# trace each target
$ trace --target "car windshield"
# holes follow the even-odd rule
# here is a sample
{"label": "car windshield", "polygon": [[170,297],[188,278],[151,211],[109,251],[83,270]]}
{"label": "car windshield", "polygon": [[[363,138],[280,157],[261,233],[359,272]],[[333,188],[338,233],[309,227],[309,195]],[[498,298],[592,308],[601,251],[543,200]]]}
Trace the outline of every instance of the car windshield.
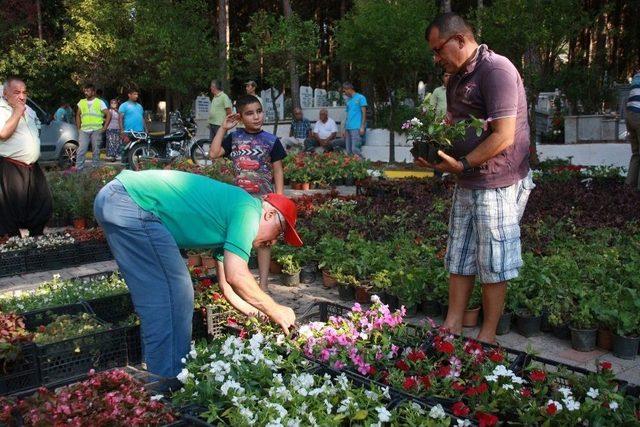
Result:
{"label": "car windshield", "polygon": [[42,123],[47,123],[51,120],[49,120],[49,115],[30,99],[28,97],[27,101],[27,105],[35,111],[38,118]]}

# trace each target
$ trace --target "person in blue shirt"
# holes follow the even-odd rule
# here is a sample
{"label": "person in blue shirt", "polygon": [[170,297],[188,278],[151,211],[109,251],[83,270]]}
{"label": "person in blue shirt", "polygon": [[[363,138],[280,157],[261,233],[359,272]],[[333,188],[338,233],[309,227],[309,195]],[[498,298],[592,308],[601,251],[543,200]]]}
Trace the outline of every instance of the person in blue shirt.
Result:
{"label": "person in blue shirt", "polygon": [[120,114],[119,120],[120,120],[121,137],[126,144],[129,140],[127,133],[132,131],[139,132],[146,132],[147,130],[143,115],[144,111],[142,106],[138,103],[139,93],[137,89],[133,88],[128,90],[128,100],[120,105],[118,110]]}
{"label": "person in blue shirt", "polygon": [[346,119],[344,136],[345,140],[347,154],[353,154],[362,157],[361,147],[366,128],[366,115],[367,99],[361,94],[356,92],[353,86],[350,82],[344,82],[342,86],[342,91],[349,99],[346,105]]}
{"label": "person in blue shirt", "polygon": [[73,116],[73,112],[70,108],[69,103],[62,101],[59,107],[54,114],[54,120],[68,123],[72,123]]}

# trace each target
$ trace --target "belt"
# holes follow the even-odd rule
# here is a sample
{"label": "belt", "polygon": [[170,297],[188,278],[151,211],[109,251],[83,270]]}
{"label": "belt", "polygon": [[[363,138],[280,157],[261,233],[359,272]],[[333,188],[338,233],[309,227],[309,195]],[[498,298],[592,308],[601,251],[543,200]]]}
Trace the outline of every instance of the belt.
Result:
{"label": "belt", "polygon": [[9,157],[0,157],[1,160],[5,160],[17,166],[29,169],[33,169],[34,165],[35,164],[29,164],[13,159]]}

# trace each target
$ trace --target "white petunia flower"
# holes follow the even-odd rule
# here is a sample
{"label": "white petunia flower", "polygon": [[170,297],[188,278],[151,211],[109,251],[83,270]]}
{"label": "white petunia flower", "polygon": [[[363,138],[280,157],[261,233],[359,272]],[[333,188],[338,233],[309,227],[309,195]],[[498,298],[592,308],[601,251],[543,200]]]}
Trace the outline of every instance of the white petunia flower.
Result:
{"label": "white petunia flower", "polygon": [[619,406],[617,402],[613,401],[609,403],[609,407],[612,411],[616,411],[617,410]]}
{"label": "white petunia flower", "polygon": [[382,423],[387,422],[389,422],[391,418],[391,414],[386,408],[381,406],[382,407],[377,407],[376,410],[378,413],[378,421]]}
{"label": "white petunia flower", "polygon": [[177,375],[177,379],[183,383],[186,383],[191,374],[189,372],[186,368],[183,368],[181,372]]}
{"label": "white petunia flower", "polygon": [[572,390],[566,387],[562,387],[558,389],[558,393],[559,392],[565,397],[563,398],[567,398],[572,395]]}
{"label": "white petunia flower", "polygon": [[158,395],[154,395],[149,398],[153,401],[157,401],[161,400],[164,396],[161,394],[156,394]]}
{"label": "white petunia flower", "polygon": [[443,405],[437,404],[436,406],[432,407],[430,411],[429,412],[429,417],[435,419],[444,419],[446,416],[446,414],[442,406]]}
{"label": "white petunia flower", "polygon": [[376,304],[381,302],[380,297],[377,295],[375,294],[371,296],[371,302],[372,304]]}
{"label": "white petunia flower", "polygon": [[590,387],[588,393],[587,391],[587,396],[591,397],[592,399],[596,399],[599,395],[599,390],[594,388]]}
{"label": "white petunia flower", "polygon": [[574,400],[574,399],[570,397],[563,400],[563,401],[567,410],[569,411],[573,411],[581,409],[580,408],[580,402]]}
{"label": "white petunia flower", "polygon": [[488,382],[496,382],[497,380],[497,376],[495,375],[486,375],[485,378]]}
{"label": "white petunia flower", "polygon": [[503,384],[502,387],[504,390],[513,390],[514,388],[515,387],[511,384]]}
{"label": "white petunia flower", "polygon": [[470,421],[466,419],[458,419],[457,422],[457,426],[460,427],[467,427],[472,425]]}

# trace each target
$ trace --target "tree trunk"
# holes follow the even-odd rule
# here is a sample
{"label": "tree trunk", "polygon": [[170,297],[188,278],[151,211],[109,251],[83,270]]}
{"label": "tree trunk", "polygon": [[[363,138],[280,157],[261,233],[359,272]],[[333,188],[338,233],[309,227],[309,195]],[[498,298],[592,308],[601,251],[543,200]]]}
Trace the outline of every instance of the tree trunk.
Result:
{"label": "tree trunk", "polygon": [[[272,85],[270,89],[272,104],[275,114],[274,121],[274,127],[273,134],[277,136],[277,132],[279,121],[279,113],[277,107],[276,96]],[[284,93],[284,89],[283,87],[283,92],[281,93]]]}
{"label": "tree trunk", "polygon": [[[297,65],[294,58],[292,54],[288,54],[288,60],[289,64],[288,64],[290,76],[290,84],[292,103],[292,108],[300,108],[299,83],[299,79],[297,71]],[[290,2],[289,0],[282,0],[283,7],[284,13],[285,18],[290,18],[293,14]]]}
{"label": "tree trunk", "polygon": [[478,19],[477,26],[477,30],[476,30],[478,39],[479,38],[481,38],[482,30],[481,12],[482,12],[484,5],[484,4],[483,0],[478,0],[477,3]]}
{"label": "tree trunk", "polygon": [[389,124],[388,128],[390,137],[389,138],[389,163],[395,162],[395,132],[393,128],[394,119],[396,106],[396,102],[395,95],[393,91],[389,91],[390,108],[389,109]]}
{"label": "tree trunk", "polygon": [[38,36],[41,41],[43,38],[42,20],[41,5],[41,0],[36,0],[37,23],[38,29]]}
{"label": "tree trunk", "polygon": [[451,6],[451,0],[443,0],[441,5],[442,7],[442,13],[448,13],[452,11]]}
{"label": "tree trunk", "polygon": [[218,77],[221,81],[224,91],[229,91],[228,59],[229,49],[229,37],[228,14],[228,4],[226,0],[218,0],[218,34],[219,48],[218,57],[219,61],[218,68]]}
{"label": "tree trunk", "polygon": [[[343,82],[347,81],[347,72],[346,65],[344,61],[340,61],[340,76],[341,82]],[[344,18],[346,14],[346,0],[341,0],[340,5],[340,19]]]}

